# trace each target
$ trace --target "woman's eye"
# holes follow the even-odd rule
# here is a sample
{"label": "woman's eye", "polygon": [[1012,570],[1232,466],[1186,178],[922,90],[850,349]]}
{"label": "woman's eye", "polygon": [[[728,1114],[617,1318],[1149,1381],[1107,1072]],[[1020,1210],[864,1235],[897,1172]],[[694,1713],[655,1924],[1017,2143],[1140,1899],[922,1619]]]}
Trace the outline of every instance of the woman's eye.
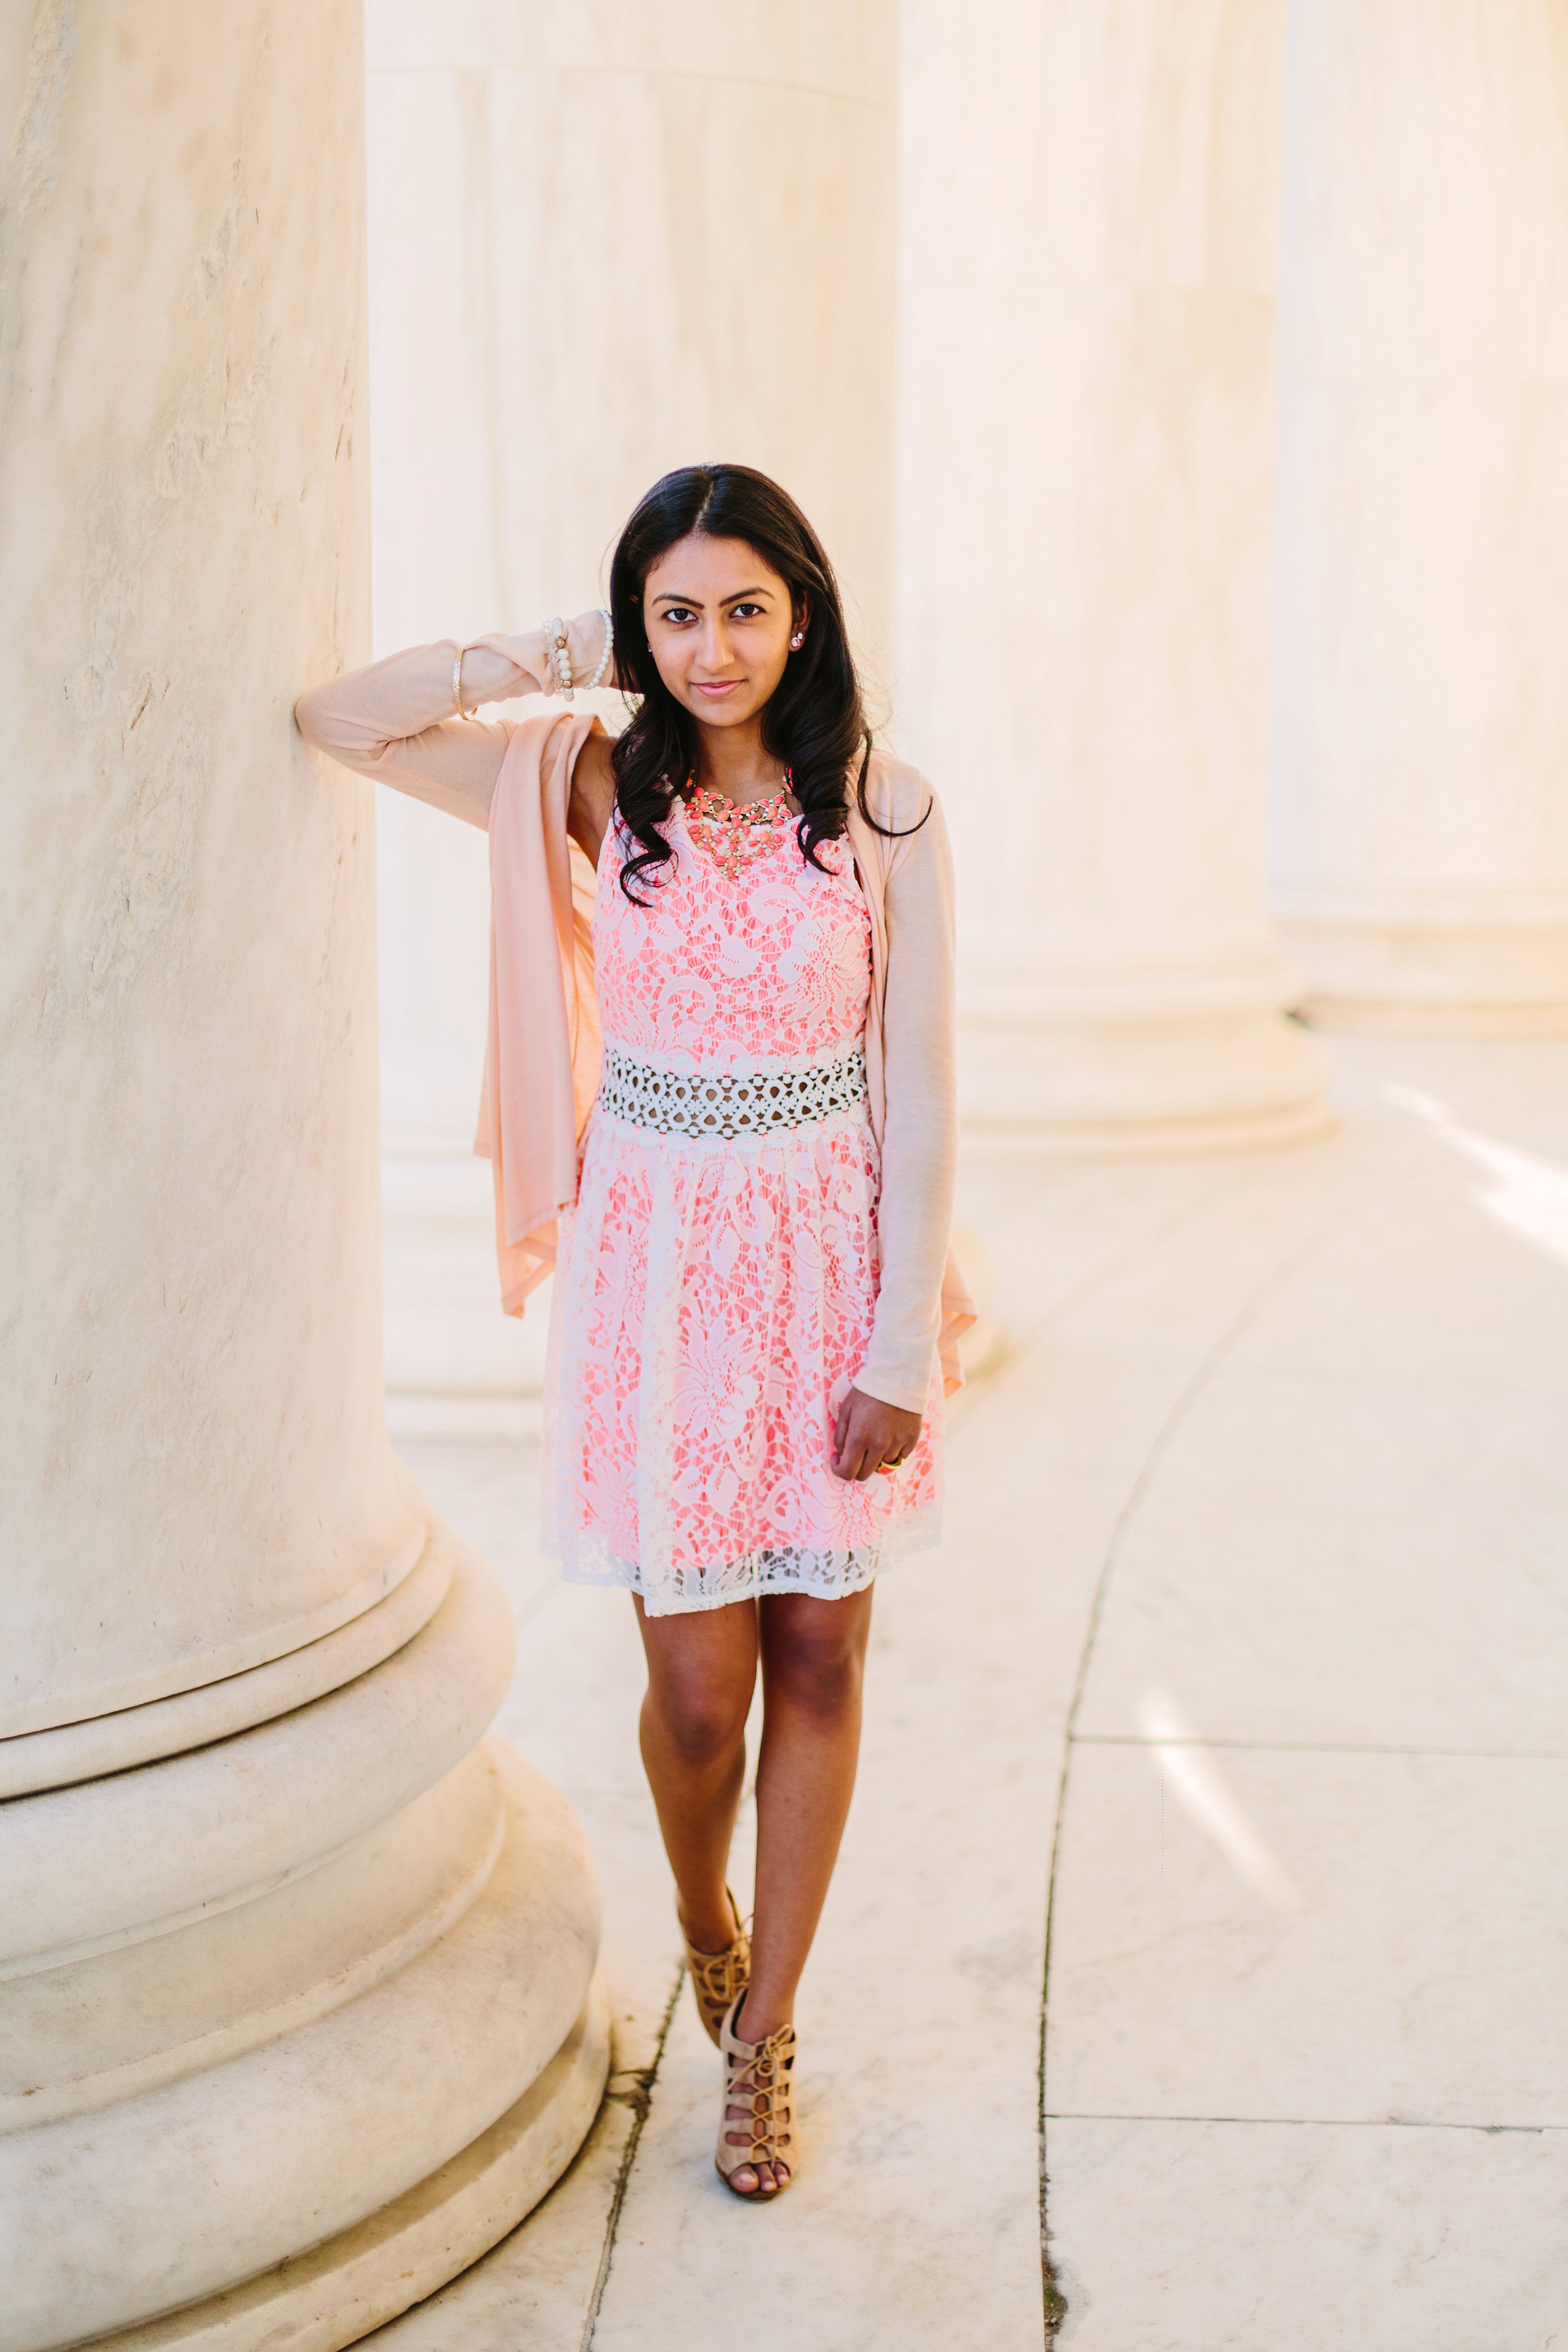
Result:
{"label": "woman's eye", "polygon": [[763,610],[758,604],[745,603],[732,608],[732,617],[739,619],[760,615]]}
{"label": "woman's eye", "polygon": [[689,608],[679,607],[670,607],[666,609],[663,617],[666,622],[677,625],[683,625],[696,617],[695,614]]}

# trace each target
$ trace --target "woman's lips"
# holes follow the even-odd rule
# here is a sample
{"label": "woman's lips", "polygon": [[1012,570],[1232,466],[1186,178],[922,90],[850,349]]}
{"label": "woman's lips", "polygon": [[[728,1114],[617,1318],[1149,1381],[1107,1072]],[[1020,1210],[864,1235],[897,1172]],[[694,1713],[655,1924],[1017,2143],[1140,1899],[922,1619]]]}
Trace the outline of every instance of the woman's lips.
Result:
{"label": "woman's lips", "polygon": [[696,682],[698,691],[710,699],[721,699],[740,690],[743,681]]}

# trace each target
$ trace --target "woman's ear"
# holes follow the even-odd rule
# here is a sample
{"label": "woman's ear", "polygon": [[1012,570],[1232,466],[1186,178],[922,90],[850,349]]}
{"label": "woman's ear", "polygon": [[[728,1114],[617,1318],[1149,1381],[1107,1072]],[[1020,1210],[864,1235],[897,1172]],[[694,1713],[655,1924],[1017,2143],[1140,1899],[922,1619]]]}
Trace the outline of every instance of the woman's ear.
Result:
{"label": "woman's ear", "polygon": [[794,624],[790,639],[791,650],[798,651],[803,646],[809,625],[811,610],[809,598],[804,593],[794,601]]}

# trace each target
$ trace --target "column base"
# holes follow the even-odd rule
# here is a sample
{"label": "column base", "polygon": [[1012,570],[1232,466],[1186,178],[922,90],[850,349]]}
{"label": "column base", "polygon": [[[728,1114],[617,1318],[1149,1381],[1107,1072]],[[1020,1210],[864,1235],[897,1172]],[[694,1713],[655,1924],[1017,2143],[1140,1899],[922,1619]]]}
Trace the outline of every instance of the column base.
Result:
{"label": "column base", "polygon": [[1327,1069],[1321,1050],[1281,1009],[1296,1002],[1296,975],[1268,939],[1239,940],[1226,950],[1190,955],[1166,951],[1054,960],[1023,953],[970,965],[961,977],[959,1108],[966,1143],[983,1154],[1022,1152],[1085,1156],[1206,1153],[1294,1144],[1327,1133],[1333,1124],[1326,1097]]}
{"label": "column base", "polygon": [[611,2063],[610,2004],[596,1975],[584,2007],[562,2049],[525,2095],[468,2147],[371,2219],[244,2284],[161,2319],[92,2340],[109,2352],[339,2352],[427,2297],[481,2258],[531,2212],[571,2164],[598,2110]]}
{"label": "column base", "polygon": [[547,1290],[531,1300],[524,1318],[507,1318],[500,1307],[490,1166],[460,1144],[388,1144],[383,1156],[384,1333],[388,1429],[395,1439],[536,1440],[542,1431],[543,1369],[549,1310]]}
{"label": "column base", "polygon": [[[342,2347],[444,2283],[511,2228],[562,2171],[590,2125],[609,2068],[608,2020],[595,1984],[598,1881],[580,1828],[557,1790],[500,1740],[478,1747],[408,1802],[387,1739],[356,1740],[351,1695],[323,1698],[341,1779],[368,1746],[397,1809],[265,1892],[80,1958],[17,1975],[5,1990],[9,2047],[28,2052],[26,2073],[9,2066],[0,2107],[0,2209],[6,2216],[6,2295],[0,2303],[4,2352],[60,2352],[88,2343]],[[241,1843],[256,1843],[256,1827],[216,1768],[231,1749],[287,1825],[331,1840],[343,1822],[300,1799],[278,1748],[310,1722],[310,1708],[279,1725],[109,1782],[26,1800],[68,1851],[73,1822],[128,1780],[168,1781],[168,1801],[142,1803],[162,1841],[205,1859],[181,1807],[184,1777]],[[462,1709],[458,1666],[484,1625],[442,1613],[408,1649],[445,1647],[416,1685],[382,1694],[381,1727],[401,1708],[404,1749]],[[82,1874],[108,1874],[79,1833]],[[460,1741],[465,1725],[449,1719],[435,1729]]]}
{"label": "column base", "polygon": [[1048,1152],[1067,1156],[1182,1155],[1285,1146],[1322,1136],[1334,1125],[1325,1095],[1325,1066],[1320,1050],[1296,1024],[1273,1012],[1227,1018],[1076,1020],[971,1018],[961,1023],[959,1113],[967,1147],[984,1155]]}
{"label": "column base", "polygon": [[1568,1036],[1568,903],[1560,893],[1527,893],[1474,902],[1425,904],[1415,898],[1372,907],[1293,900],[1281,912],[1281,929],[1308,977],[1304,1010],[1313,1026],[1365,1034],[1530,1039]]}

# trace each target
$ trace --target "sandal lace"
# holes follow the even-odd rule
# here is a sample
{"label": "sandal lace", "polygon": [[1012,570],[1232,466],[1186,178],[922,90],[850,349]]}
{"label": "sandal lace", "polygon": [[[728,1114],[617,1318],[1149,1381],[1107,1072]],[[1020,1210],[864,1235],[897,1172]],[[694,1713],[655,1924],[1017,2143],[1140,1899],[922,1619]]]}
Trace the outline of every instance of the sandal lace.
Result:
{"label": "sandal lace", "polygon": [[727,2048],[723,2137],[729,2172],[763,2164],[795,2169],[792,2079],[797,2041],[793,2025],[786,2024],[760,2044]]}

